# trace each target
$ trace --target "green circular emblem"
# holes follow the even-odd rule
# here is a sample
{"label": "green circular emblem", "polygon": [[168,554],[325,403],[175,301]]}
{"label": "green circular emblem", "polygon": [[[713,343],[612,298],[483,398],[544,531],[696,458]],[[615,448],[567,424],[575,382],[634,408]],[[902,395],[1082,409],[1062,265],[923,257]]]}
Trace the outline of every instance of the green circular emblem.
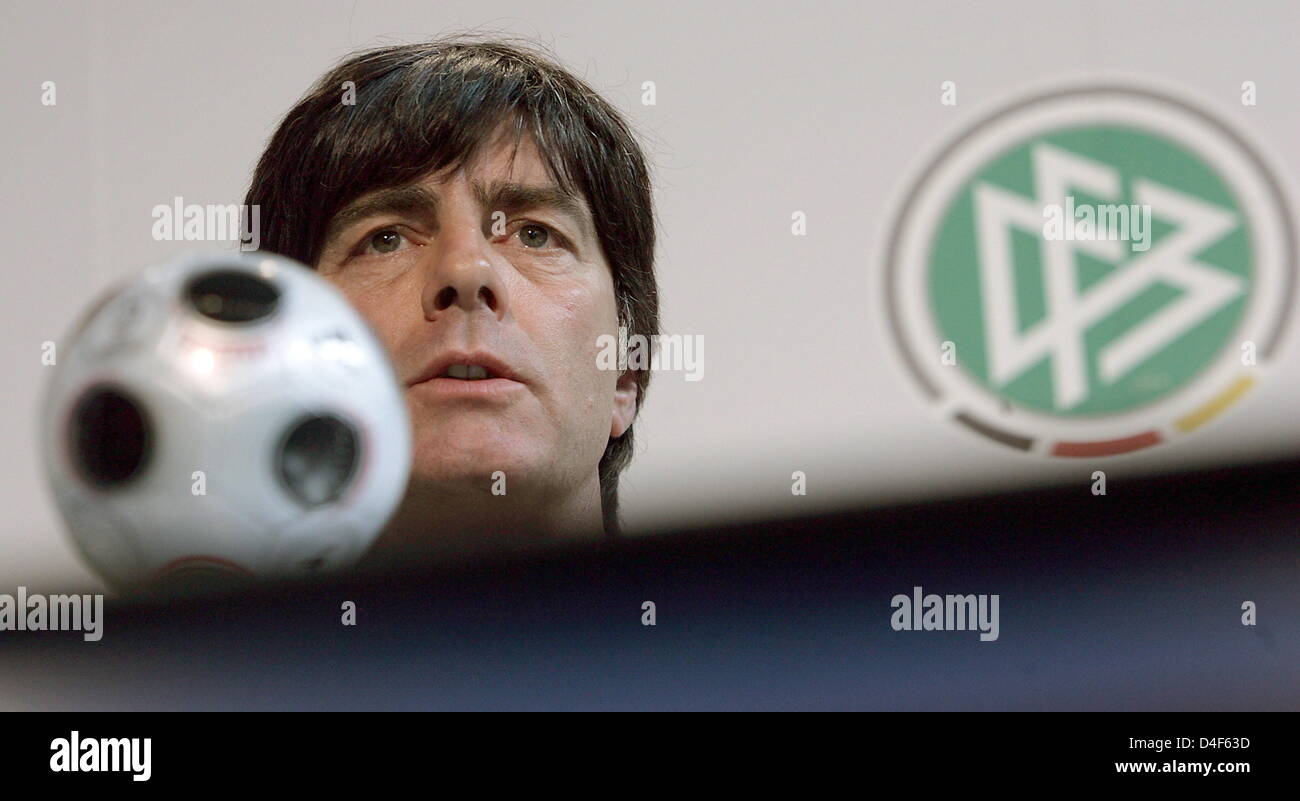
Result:
{"label": "green circular emblem", "polygon": [[1284,194],[1256,152],[1236,133],[1189,103],[1139,87],[1069,87],[1020,102],[986,118],[943,150],[927,167],[907,197],[892,232],[886,257],[886,295],[890,326],[911,374],[944,414],[974,432],[1016,449],[1058,456],[1092,456],[1126,452],[1163,442],[1200,427],[1244,397],[1281,339],[1295,284],[1294,239]]}

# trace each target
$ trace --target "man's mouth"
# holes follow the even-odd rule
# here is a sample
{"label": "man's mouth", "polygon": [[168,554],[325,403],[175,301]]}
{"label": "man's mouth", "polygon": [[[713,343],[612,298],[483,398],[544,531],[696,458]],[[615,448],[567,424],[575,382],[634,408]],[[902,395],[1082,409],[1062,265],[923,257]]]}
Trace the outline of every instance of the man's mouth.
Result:
{"label": "man's mouth", "polygon": [[511,382],[524,383],[518,372],[505,361],[486,351],[466,352],[449,351],[443,354],[433,360],[410,381],[411,385],[436,381],[440,379],[450,379],[458,381],[490,381],[494,379],[508,380]]}
{"label": "man's mouth", "polygon": [[436,377],[442,377],[466,380],[481,380],[498,377],[495,373],[484,366],[472,364],[451,364]]}
{"label": "man's mouth", "polygon": [[519,397],[518,393],[525,389],[525,382],[518,372],[505,361],[486,351],[470,352],[452,352],[444,354],[431,362],[411,383],[411,389],[420,396],[436,401],[448,400],[509,402]]}

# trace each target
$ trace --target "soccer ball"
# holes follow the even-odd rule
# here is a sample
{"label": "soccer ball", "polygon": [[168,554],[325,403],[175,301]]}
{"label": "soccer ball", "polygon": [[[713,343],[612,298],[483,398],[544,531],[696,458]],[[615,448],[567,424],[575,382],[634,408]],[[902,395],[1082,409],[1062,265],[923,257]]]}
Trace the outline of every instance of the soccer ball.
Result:
{"label": "soccer ball", "polygon": [[57,357],[42,414],[47,479],[71,537],[91,566],[119,589],[169,576],[219,573],[256,577],[312,573],[348,565],[366,550],[393,512],[407,485],[412,432],[401,389],[381,342],[341,294],[312,271],[285,258],[264,253],[194,254],[150,269],[106,294],[85,316]]}

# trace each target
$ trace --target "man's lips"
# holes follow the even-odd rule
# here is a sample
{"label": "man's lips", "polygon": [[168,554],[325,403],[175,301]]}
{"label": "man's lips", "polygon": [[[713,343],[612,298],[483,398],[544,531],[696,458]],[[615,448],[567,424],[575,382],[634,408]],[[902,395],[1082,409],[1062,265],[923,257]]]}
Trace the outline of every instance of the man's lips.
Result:
{"label": "man's lips", "polygon": [[448,351],[437,356],[409,382],[411,386],[435,380],[459,381],[463,383],[476,383],[503,380],[521,384],[527,383],[516,369],[500,358],[490,353],[479,351],[474,352]]}
{"label": "man's lips", "polygon": [[436,358],[410,382],[410,389],[424,396],[440,399],[504,400],[525,387],[525,382],[518,371],[503,360],[490,353],[453,351],[441,354]]}
{"label": "man's lips", "polygon": [[418,395],[435,399],[506,400],[525,388],[524,384],[511,379],[501,378],[493,378],[469,380],[439,376],[412,385],[408,390]]}

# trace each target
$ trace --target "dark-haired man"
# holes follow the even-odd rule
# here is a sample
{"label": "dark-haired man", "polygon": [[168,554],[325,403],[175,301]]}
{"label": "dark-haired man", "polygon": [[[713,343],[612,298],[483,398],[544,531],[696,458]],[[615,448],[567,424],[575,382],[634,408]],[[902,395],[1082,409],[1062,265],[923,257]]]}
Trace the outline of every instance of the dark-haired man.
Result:
{"label": "dark-haired man", "polygon": [[284,119],[258,164],[245,204],[261,210],[264,248],[307,262],[350,297],[383,339],[406,393],[414,435],[412,473],[405,500],[377,543],[376,554],[400,554],[404,548],[459,553],[617,531],[617,476],[631,457],[631,429],[649,380],[647,371],[602,371],[596,358],[603,335],[657,333],[658,307],[653,265],[654,228],[649,177],[640,149],[620,115],[585,84],[530,47],[453,39],[363,51],[327,73]]}

